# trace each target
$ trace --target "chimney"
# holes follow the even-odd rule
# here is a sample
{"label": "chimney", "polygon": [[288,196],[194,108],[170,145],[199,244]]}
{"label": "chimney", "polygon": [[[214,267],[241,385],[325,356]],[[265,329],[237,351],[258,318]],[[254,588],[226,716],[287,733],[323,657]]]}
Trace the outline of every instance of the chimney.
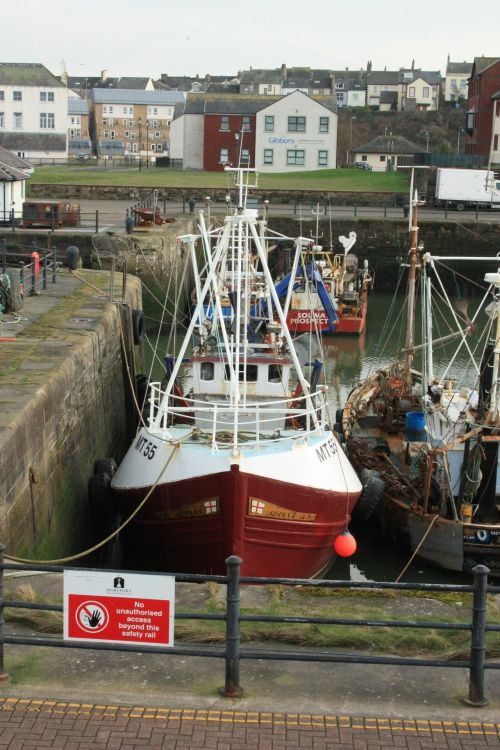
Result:
{"label": "chimney", "polygon": [[413,72],[415,65],[415,61],[413,58],[411,65],[411,69]]}
{"label": "chimney", "polygon": [[61,74],[60,79],[62,83],[66,86],[67,86],[68,82],[68,76],[67,71],[68,70],[64,69]]}
{"label": "chimney", "polygon": [[367,63],[367,66],[366,70],[367,74],[371,73],[372,67],[372,62],[370,59]]}
{"label": "chimney", "polygon": [[167,83],[168,79],[168,74],[164,73],[162,73],[160,77],[161,82],[166,83]]}
{"label": "chimney", "polygon": [[283,79],[286,79],[287,77],[287,67],[285,63],[281,65],[281,74]]}
{"label": "chimney", "polygon": [[101,71],[101,81],[104,82],[107,80],[108,76],[108,71],[105,69]]}

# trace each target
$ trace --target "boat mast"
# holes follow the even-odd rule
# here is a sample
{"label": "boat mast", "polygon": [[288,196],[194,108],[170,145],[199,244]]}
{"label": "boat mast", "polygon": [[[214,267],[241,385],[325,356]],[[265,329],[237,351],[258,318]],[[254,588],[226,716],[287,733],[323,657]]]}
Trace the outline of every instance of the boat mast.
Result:
{"label": "boat mast", "polygon": [[414,353],[414,332],[415,312],[416,290],[416,272],[418,253],[418,196],[415,190],[413,202],[412,220],[410,230],[409,272],[408,285],[407,319],[406,338],[405,369],[405,380],[408,390],[411,386],[411,370]]}

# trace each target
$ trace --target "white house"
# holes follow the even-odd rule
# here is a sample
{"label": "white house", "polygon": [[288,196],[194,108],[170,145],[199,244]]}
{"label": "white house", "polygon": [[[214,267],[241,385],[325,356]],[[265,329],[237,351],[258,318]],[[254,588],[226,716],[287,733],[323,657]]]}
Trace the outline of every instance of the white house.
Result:
{"label": "white house", "polygon": [[41,64],[21,63],[0,63],[0,145],[22,158],[37,159],[67,158],[67,131],[68,91],[65,85]]}
{"label": "white house", "polygon": [[260,172],[287,172],[336,168],[337,123],[338,119],[334,97],[319,97],[315,99],[300,91],[296,91],[261,109],[256,116],[255,157],[255,169]]}
{"label": "white house", "polygon": [[458,102],[461,98],[466,102],[468,95],[468,80],[471,75],[473,62],[450,62],[450,57],[448,54],[445,78],[444,97],[445,101],[453,101]]}
{"label": "white house", "polygon": [[22,214],[22,208],[25,197],[25,185],[26,181],[33,172],[32,166],[22,159],[14,155],[5,148],[0,147],[0,223],[9,222],[13,211],[14,211],[16,218]]}

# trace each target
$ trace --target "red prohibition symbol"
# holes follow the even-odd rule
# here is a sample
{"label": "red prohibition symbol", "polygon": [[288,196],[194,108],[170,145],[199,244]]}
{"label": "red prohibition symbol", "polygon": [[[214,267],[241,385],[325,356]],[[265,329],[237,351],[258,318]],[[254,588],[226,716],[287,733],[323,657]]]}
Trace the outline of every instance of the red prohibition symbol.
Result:
{"label": "red prohibition symbol", "polygon": [[89,600],[80,604],[76,610],[75,615],[77,624],[85,633],[98,633],[105,629],[109,622],[109,613],[102,603],[93,600]]}

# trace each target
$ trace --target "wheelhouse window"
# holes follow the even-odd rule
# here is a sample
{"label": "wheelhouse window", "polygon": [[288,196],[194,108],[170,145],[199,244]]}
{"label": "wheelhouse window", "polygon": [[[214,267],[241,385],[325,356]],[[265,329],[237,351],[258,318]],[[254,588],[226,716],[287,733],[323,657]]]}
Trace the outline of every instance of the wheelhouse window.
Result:
{"label": "wheelhouse window", "polygon": [[274,363],[274,364],[269,365],[268,370],[268,382],[273,383],[280,383],[282,379],[282,372],[281,367]]}
{"label": "wheelhouse window", "polygon": [[214,362],[202,362],[200,369],[200,379],[204,381],[214,381]]}
{"label": "wheelhouse window", "polygon": [[264,149],[263,162],[266,165],[273,165],[273,149]]}
{"label": "wheelhouse window", "polygon": [[[240,363],[239,370],[239,382],[256,382],[258,378],[258,365],[251,365],[247,364],[246,369],[244,365]],[[230,366],[226,363],[224,376],[226,381],[230,381]]]}
{"label": "wheelhouse window", "polygon": [[220,126],[220,130],[228,131],[230,129],[229,122],[229,116],[225,115],[221,115]]}
{"label": "wheelhouse window", "polygon": [[327,117],[320,117],[319,120],[319,132],[324,133],[328,133],[329,131],[329,118]]}
{"label": "wheelhouse window", "polygon": [[306,116],[288,116],[288,132],[305,132],[306,128]]}
{"label": "wheelhouse window", "polygon": [[305,164],[305,150],[287,150],[287,165],[291,165],[302,166]]}
{"label": "wheelhouse window", "polygon": [[264,128],[265,132],[274,132],[274,116],[272,115],[265,115],[264,124]]}

